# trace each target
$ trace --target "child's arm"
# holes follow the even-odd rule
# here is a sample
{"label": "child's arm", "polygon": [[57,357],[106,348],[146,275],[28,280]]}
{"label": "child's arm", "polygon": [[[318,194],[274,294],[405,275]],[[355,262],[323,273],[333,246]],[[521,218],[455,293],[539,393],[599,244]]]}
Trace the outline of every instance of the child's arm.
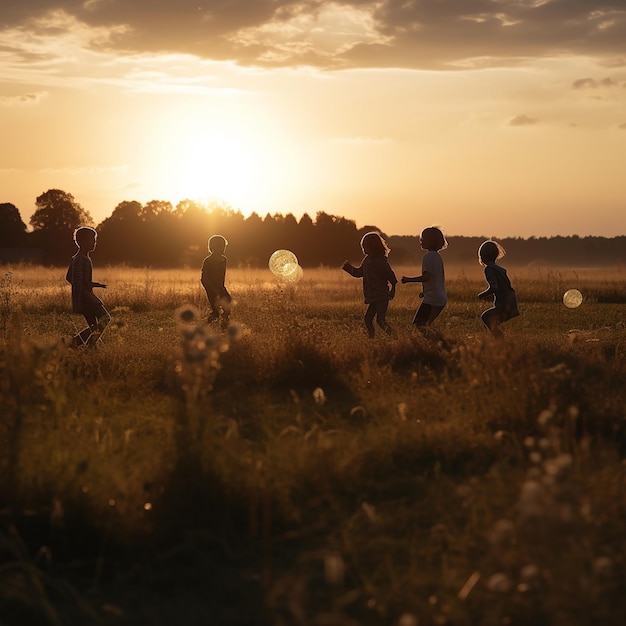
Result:
{"label": "child's arm", "polygon": [[355,278],[363,277],[363,271],[362,266],[356,267],[351,264],[347,260],[341,265],[341,269],[345,271]]}
{"label": "child's arm", "polygon": [[107,288],[107,284],[105,284],[97,282],[92,282],[91,285],[92,287],[103,288]]}
{"label": "child's arm", "polygon": [[409,283],[424,283],[430,281],[431,273],[428,271],[424,271],[422,275],[416,277],[412,277],[402,276],[400,281],[404,284]]}
{"label": "child's arm", "polygon": [[497,281],[495,277],[492,273],[494,271],[489,268],[485,268],[485,277],[488,283],[488,288],[478,294],[478,299],[486,299],[496,293],[498,285]]}

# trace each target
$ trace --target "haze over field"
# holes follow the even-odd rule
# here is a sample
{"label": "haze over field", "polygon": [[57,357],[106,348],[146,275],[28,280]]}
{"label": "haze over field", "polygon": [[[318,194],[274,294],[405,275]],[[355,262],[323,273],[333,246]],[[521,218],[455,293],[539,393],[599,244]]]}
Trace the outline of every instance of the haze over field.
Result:
{"label": "haze over field", "polygon": [[233,0],[229,2],[64,0],[4,0],[0,8],[0,125],[5,147],[0,157],[0,202],[15,203],[26,223],[35,209],[35,198],[51,187],[66,190],[100,222],[123,200],[222,200],[245,213],[337,213],[362,224],[376,224],[391,234],[415,234],[432,223],[440,223],[448,234],[510,236],[594,235],[611,237],[624,234],[624,164],[626,160],[626,5],[624,1],[521,0],[307,1]]}

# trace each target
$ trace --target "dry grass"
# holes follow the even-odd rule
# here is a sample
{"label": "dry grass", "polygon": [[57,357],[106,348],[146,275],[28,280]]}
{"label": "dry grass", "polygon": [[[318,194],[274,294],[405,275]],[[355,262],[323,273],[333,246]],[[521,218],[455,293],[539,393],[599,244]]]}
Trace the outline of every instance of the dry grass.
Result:
{"label": "dry grass", "polygon": [[[418,301],[414,286],[400,286],[389,313],[397,335],[365,340],[360,283],[337,270],[309,270],[298,285],[278,285],[268,270],[230,269],[229,287],[236,300],[232,328],[223,336],[198,324],[181,326],[174,313],[183,302],[205,308],[197,272],[96,268],[94,278],[111,286],[102,296],[115,319],[102,344],[94,351],[68,351],[57,341],[82,323],[69,311],[69,291],[59,271],[14,267],[4,318],[6,328],[0,354],[2,419],[0,430],[4,540],[14,567],[0,572],[0,607],[33,620],[35,606],[46,605],[46,623],[92,623],[91,611],[107,623],[336,624],[621,624],[625,593],[624,500],[626,334],[623,305],[601,302],[606,295],[625,293],[622,273],[509,270],[521,299],[522,316],[506,325],[507,341],[495,345],[480,327],[482,276],[479,268],[448,269],[449,304],[429,337],[410,331],[410,321]],[[567,310],[560,301],[563,291],[576,286],[587,296],[580,309]],[[69,585],[73,593],[57,594],[54,585]],[[23,585],[25,570],[39,583]]]}

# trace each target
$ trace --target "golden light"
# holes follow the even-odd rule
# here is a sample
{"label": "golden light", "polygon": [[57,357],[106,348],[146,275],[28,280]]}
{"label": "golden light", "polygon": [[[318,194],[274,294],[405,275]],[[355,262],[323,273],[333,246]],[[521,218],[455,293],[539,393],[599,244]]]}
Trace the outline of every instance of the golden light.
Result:
{"label": "golden light", "polygon": [[167,155],[163,157],[167,162],[167,195],[174,198],[211,199],[221,199],[234,206],[244,204],[248,193],[262,185],[263,162],[260,156],[261,150],[255,145],[253,136],[245,136],[233,129],[213,127],[190,128],[186,134],[173,138]]}

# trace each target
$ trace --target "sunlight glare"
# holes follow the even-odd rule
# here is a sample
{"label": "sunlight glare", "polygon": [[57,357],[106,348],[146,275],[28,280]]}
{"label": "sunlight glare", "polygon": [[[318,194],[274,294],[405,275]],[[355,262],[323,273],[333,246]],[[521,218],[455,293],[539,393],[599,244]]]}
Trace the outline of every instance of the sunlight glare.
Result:
{"label": "sunlight glare", "polygon": [[231,204],[242,202],[242,190],[257,186],[259,182],[259,160],[251,139],[223,130],[211,128],[194,132],[177,140],[175,148],[169,156],[171,167],[171,179],[172,195],[182,198],[220,198]]}

